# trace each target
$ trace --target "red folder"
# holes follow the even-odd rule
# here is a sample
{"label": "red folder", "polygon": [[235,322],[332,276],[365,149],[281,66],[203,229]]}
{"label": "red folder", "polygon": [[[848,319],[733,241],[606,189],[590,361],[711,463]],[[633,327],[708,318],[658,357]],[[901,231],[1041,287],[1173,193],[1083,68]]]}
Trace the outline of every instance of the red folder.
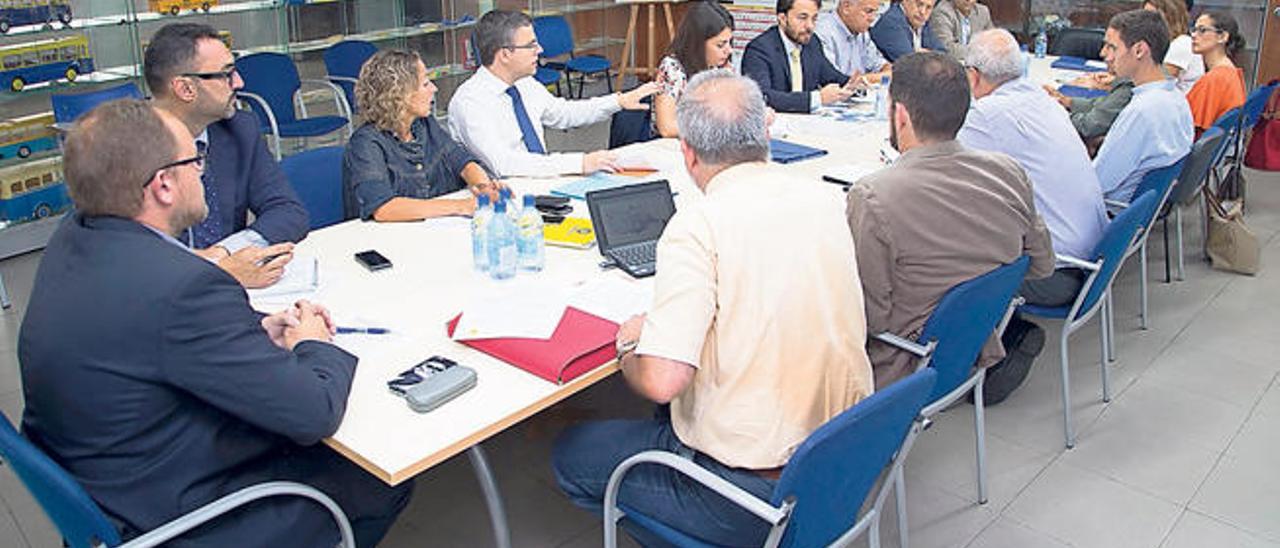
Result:
{"label": "red folder", "polygon": [[[615,323],[568,306],[551,338],[546,340],[522,338],[479,339],[458,341],[462,343],[557,384],[563,384],[615,358],[614,343],[619,325]],[[447,333],[452,337],[461,314],[448,322]]]}

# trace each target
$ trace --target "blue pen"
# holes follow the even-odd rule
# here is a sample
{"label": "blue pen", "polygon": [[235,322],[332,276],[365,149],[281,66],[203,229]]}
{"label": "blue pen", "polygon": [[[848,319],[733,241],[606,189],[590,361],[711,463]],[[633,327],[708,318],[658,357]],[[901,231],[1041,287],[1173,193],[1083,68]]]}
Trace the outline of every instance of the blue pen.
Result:
{"label": "blue pen", "polygon": [[341,326],[337,328],[337,334],[367,334],[374,335],[389,334],[390,330],[386,328],[376,327],[343,327]]}

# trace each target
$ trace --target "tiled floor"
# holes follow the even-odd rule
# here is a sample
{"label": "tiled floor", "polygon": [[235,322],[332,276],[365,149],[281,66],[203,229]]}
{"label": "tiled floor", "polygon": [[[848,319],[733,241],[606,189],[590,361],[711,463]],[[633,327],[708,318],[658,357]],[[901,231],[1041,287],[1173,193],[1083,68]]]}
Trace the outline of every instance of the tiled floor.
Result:
{"label": "tiled floor", "polygon": [[[1189,253],[1187,280],[1164,285],[1159,231],[1152,238],[1151,328],[1143,332],[1137,325],[1137,258],[1125,269],[1116,289],[1118,358],[1113,371],[1113,401],[1101,403],[1096,328],[1087,328],[1072,339],[1073,406],[1079,439],[1075,450],[1063,450],[1056,335],[1051,335],[1029,381],[1005,403],[988,409],[989,504],[976,505],[971,407],[963,404],[943,414],[918,442],[909,458],[907,474],[911,545],[919,547],[1280,547],[1280,477],[1274,459],[1280,448],[1280,359],[1280,226],[1280,175],[1249,172],[1251,199],[1248,221],[1263,243],[1263,273],[1253,278],[1211,270],[1198,252]],[[571,506],[555,489],[547,462],[555,432],[584,416],[645,415],[650,409],[615,378],[486,442],[504,496],[514,542],[521,547],[585,547],[600,545],[599,521]],[[460,456],[418,476],[416,498],[387,538],[383,546],[491,546],[486,513],[469,463]],[[0,316],[0,408],[9,418],[17,418],[23,405],[15,355],[17,329],[29,294],[39,253],[0,262],[0,269],[16,304]],[[0,469],[0,547],[55,547],[61,544],[51,525],[7,467]],[[1198,249],[1201,235],[1193,213],[1187,220],[1188,249]],[[897,546],[893,511],[889,511],[883,527],[885,546]]]}

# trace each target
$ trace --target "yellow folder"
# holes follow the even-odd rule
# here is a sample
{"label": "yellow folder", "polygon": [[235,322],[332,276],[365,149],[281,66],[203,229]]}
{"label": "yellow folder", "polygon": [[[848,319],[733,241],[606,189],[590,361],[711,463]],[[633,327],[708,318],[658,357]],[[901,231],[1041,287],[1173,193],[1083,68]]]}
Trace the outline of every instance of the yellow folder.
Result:
{"label": "yellow folder", "polygon": [[549,223],[544,225],[544,239],[547,245],[583,249],[589,248],[595,244],[595,236],[591,221],[587,219],[570,217],[559,223]]}

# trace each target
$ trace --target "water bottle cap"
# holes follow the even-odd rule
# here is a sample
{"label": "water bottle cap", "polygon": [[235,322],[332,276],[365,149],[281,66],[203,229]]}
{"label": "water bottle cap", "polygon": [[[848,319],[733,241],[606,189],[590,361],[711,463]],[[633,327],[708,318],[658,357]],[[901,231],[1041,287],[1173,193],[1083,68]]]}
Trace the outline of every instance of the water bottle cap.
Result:
{"label": "water bottle cap", "polygon": [[880,83],[883,85],[888,85],[890,81],[890,77],[886,74],[887,75],[882,75],[881,78]]}
{"label": "water bottle cap", "polygon": [[490,205],[490,198],[488,194],[481,194],[477,197],[478,207],[484,207]]}
{"label": "water bottle cap", "polygon": [[504,198],[512,198],[513,194],[510,188],[504,187],[500,189],[500,195]]}
{"label": "water bottle cap", "polygon": [[523,206],[527,208],[530,207],[535,207],[536,202],[534,194],[527,194],[523,196]]}
{"label": "water bottle cap", "polygon": [[498,213],[506,213],[506,202],[500,199],[494,206],[495,212]]}

